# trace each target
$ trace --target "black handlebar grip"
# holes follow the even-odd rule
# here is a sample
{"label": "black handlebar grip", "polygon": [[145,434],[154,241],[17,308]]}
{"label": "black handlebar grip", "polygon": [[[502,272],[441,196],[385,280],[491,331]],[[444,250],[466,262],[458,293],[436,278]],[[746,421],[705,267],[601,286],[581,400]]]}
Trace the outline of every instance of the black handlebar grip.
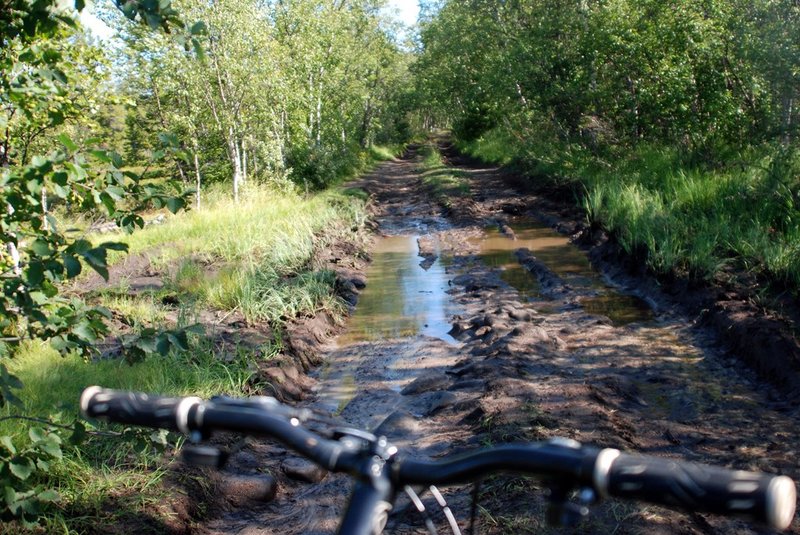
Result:
{"label": "black handlebar grip", "polygon": [[602,494],[682,508],[691,511],[740,516],[766,524],[775,529],[782,530],[787,529],[793,520],[796,502],[796,489],[793,481],[788,477],[733,470],[660,458],[628,455],[613,449],[601,450],[595,463],[594,480],[596,489]]}
{"label": "black handlebar grip", "polygon": [[81,395],[80,404],[82,414],[88,418],[97,418],[124,424],[139,425],[154,428],[162,428],[181,431],[189,434],[189,410],[193,407],[202,403],[201,399],[196,397],[176,398],[153,396],[142,393],[104,389],[96,385],[85,389]]}

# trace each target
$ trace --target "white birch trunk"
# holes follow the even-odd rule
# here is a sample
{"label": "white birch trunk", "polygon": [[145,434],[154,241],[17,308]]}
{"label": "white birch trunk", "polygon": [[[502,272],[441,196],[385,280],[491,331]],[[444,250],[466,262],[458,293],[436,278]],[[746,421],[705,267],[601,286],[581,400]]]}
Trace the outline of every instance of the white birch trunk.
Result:
{"label": "white birch trunk", "polygon": [[244,139],[242,142],[242,147],[241,151],[242,155],[242,183],[246,183],[248,178],[247,161],[247,150]]}
{"label": "white birch trunk", "polygon": [[48,211],[47,196],[46,189],[47,188],[43,187],[41,193],[42,220],[42,227],[44,231],[49,231],[49,224],[47,219]]}
{"label": "white birch trunk", "polygon": [[234,199],[237,204],[239,201],[239,191],[241,180],[241,162],[238,144],[235,138],[233,128],[232,126],[229,127],[228,144],[228,148],[233,166],[233,187]]}
{"label": "white birch trunk", "polygon": [[[6,243],[6,247],[7,251],[10,256],[12,261],[12,265],[13,273],[17,276],[21,276],[22,272],[20,266],[20,256],[16,244],[12,241]],[[7,203],[7,212],[10,217],[15,211],[11,204]]]}
{"label": "white birch trunk", "polygon": [[201,207],[201,178],[199,158],[196,140],[194,143],[194,161],[196,184],[196,208],[198,211]]}

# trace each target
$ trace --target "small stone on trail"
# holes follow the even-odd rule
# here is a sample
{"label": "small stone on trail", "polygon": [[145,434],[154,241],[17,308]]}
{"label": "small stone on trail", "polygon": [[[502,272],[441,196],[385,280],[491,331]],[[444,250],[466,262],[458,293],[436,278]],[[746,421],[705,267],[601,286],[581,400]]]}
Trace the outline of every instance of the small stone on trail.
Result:
{"label": "small stone on trail", "polygon": [[239,507],[246,505],[249,502],[269,502],[275,498],[277,491],[277,481],[273,476],[267,475],[226,475],[221,476],[218,484],[221,492],[232,505]]}
{"label": "small stone on trail", "polygon": [[402,395],[413,395],[431,391],[437,391],[446,389],[450,385],[451,381],[447,375],[439,372],[431,372],[419,376],[404,388],[401,392]]}
{"label": "small stone on trail", "polygon": [[314,463],[305,459],[293,457],[285,460],[282,464],[282,470],[290,478],[311,483],[317,483],[323,480],[327,474],[325,470]]}
{"label": "small stone on trail", "polygon": [[458,398],[453,392],[437,392],[431,399],[425,415],[430,416],[454,404]]}
{"label": "small stone on trail", "polygon": [[530,311],[522,309],[513,309],[508,311],[508,316],[512,319],[519,321],[531,321],[533,316]]}
{"label": "small stone on trail", "polygon": [[475,336],[478,337],[482,337],[492,331],[492,327],[491,327],[487,325],[479,328],[475,331]]}

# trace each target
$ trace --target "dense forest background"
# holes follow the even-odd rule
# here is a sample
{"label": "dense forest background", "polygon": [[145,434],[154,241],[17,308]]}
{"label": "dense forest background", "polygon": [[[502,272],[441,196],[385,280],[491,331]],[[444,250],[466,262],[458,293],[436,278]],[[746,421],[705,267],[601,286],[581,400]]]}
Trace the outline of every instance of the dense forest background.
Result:
{"label": "dense forest background", "polygon": [[[516,168],[530,184],[574,201],[584,208],[587,220],[660,275],[749,285],[759,300],[777,294],[797,297],[800,286],[800,4],[795,0],[424,0],[417,32],[406,36],[385,13],[383,0],[118,0],[100,3],[92,9],[115,33],[101,41],[78,22],[85,1],[0,0],[0,186],[5,204],[1,212],[0,391],[0,517],[52,530],[109,515],[105,503],[115,487],[148,488],[156,476],[130,475],[152,460],[145,451],[167,440],[125,431],[89,428],[76,418],[74,391],[93,383],[175,392],[244,392],[256,353],[221,364],[182,308],[177,315],[158,307],[167,294],[127,297],[127,288],[88,297],[75,290],[92,270],[104,278],[126,252],[155,254],[172,281],[163,291],[198,306],[240,313],[247,324],[265,323],[271,330],[270,351],[280,351],[280,332],[287,318],[326,307],[337,311],[332,274],[315,270],[310,259],[323,234],[362,228],[365,218],[363,198],[335,187],[414,140],[445,129],[461,150],[482,159]],[[124,359],[97,359],[98,345],[112,335],[119,337]],[[170,224],[147,234],[146,224],[167,217]],[[110,464],[117,479],[99,475]],[[58,501],[58,514],[42,517]],[[112,229],[111,239],[95,232]]]}
{"label": "dense forest background", "polygon": [[608,1],[433,2],[424,7],[420,51],[412,68],[418,101],[427,124],[449,124],[462,148],[488,160],[517,165],[540,182],[570,187],[593,223],[612,231],[628,252],[639,256],[657,271],[686,273],[704,280],[735,268],[763,275],[766,281],[796,290],[800,284],[798,208],[800,186],[797,142],[800,81],[800,6],[792,0],[738,1],[734,0]]}

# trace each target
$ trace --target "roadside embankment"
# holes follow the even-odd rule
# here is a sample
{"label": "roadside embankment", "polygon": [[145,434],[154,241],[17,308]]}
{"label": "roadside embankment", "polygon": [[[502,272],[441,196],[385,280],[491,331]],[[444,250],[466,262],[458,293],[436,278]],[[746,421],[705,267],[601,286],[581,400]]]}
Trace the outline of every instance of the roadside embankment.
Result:
{"label": "roadside embankment", "polygon": [[750,163],[711,169],[684,162],[676,151],[643,146],[608,166],[582,152],[568,151],[547,161],[514,155],[519,142],[501,143],[502,132],[496,130],[473,142],[460,144],[461,154],[451,142],[445,144],[445,154],[456,161],[466,158],[506,164],[502,177],[520,191],[536,193],[538,208],[554,217],[552,221],[590,251],[591,257],[608,275],[628,286],[639,286],[639,293],[663,295],[688,315],[717,333],[718,340],[776,386],[792,396],[800,396],[800,344],[798,340],[800,309],[797,301],[800,240],[800,220],[797,203],[786,204],[783,193],[792,196],[792,188],[780,186],[792,175],[778,172],[799,166],[790,152],[751,154]]}

